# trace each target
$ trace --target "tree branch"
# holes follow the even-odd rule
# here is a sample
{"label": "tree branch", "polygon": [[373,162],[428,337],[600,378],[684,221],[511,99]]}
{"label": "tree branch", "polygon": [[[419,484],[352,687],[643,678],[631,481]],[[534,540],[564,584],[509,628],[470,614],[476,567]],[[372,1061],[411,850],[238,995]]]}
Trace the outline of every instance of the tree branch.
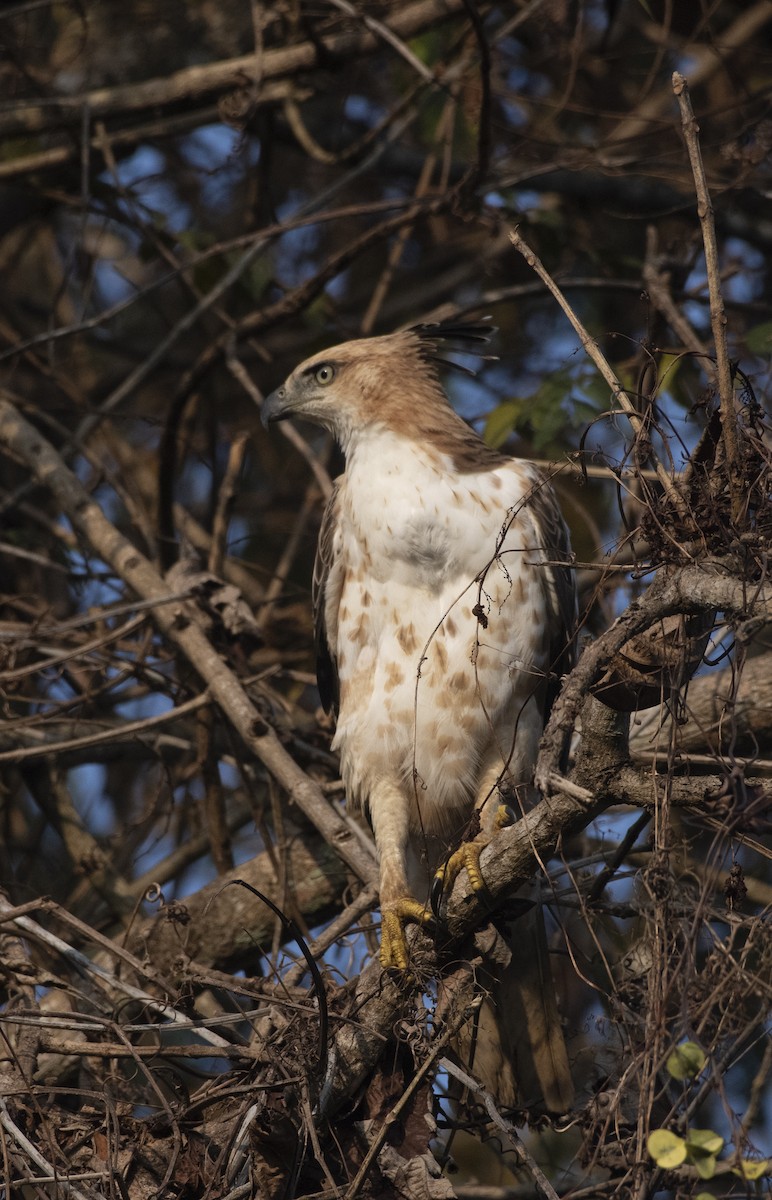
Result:
{"label": "tree branch", "polygon": [[742,476],[732,375],[727,349],[726,320],[721,284],[719,259],[712,204],[705,174],[698,134],[699,130],[692,108],[687,81],[678,71],[672,77],[674,91],[679,103],[683,130],[694,179],[697,202],[697,210],[702,232],[710,302],[710,314],[715,350],[723,437],[727,460],[727,472],[730,490],[732,515],[735,524],[739,526],[742,512]]}
{"label": "tree branch", "polygon": [[0,398],[0,442],[26,465],[32,476],[52,493],[63,510],[100,559],[104,561],[143,599],[156,601],[152,616],[161,632],[181,650],[186,659],[207,684],[214,699],[250,751],[269,770],[351,869],[366,883],[376,875],[375,860],[356,839],[344,820],[336,814],[319,787],[300,769],[281,744],[274,730],[266,723],[249,698],[238,679],[202,632],[199,615],[193,603],[170,602],[174,594],[149,561],[107,520],[98,504],[92,499],[49,442],[23,418],[8,400]]}
{"label": "tree branch", "polygon": [[[644,433],[644,418],[637,410],[600,348],[597,341],[587,330],[555,281],[516,229],[509,233],[511,242],[553,295],[579,337],[583,347],[610,388],[615,401],[626,414],[636,435]],[[682,513],[686,510],[684,500],[673,480],[659,461],[655,460],[656,475],[665,493],[671,500],[677,512]]]}
{"label": "tree branch", "polygon": [[63,122],[80,123],[82,110],[87,109],[92,119],[194,100],[220,90],[243,86],[244,78],[252,79],[259,67],[261,84],[256,100],[273,102],[287,91],[271,86],[271,82],[318,66],[321,52],[332,58],[359,57],[374,52],[380,45],[386,29],[398,39],[410,38],[431,25],[454,15],[462,9],[462,0],[419,0],[392,14],[387,27],[379,22],[377,31],[344,32],[320,40],[279,47],[226,60],[188,67],[161,77],[110,87],[97,88],[77,96],[60,96],[46,105],[25,101],[6,106],[6,113],[0,113],[0,132],[38,131]]}
{"label": "tree branch", "polygon": [[552,790],[552,778],[560,776],[559,766],[567,740],[573,730],[586,696],[628,640],[649,627],[658,619],[679,613],[686,615],[715,610],[726,613],[737,619],[744,619],[751,615],[769,620],[772,615],[772,600],[762,581],[749,595],[749,585],[745,579],[729,573],[727,568],[714,563],[660,571],[643,597],[631,603],[615,622],[583,652],[577,665],[567,678],[553,709],[542,739],[535,777],[538,788],[546,795]]}

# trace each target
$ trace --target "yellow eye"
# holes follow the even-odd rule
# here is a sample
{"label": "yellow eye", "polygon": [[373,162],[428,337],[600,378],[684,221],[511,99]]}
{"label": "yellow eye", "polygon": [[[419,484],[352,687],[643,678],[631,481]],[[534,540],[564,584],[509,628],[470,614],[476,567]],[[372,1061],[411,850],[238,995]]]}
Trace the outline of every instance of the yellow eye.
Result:
{"label": "yellow eye", "polygon": [[335,376],[335,369],[331,364],[323,363],[314,371],[314,378],[317,383],[322,386],[327,386],[332,382]]}

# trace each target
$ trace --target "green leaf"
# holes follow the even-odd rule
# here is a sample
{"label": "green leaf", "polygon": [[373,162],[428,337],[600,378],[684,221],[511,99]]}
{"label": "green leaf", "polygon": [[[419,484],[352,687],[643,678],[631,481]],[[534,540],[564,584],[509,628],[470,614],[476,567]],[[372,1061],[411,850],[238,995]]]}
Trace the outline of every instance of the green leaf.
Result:
{"label": "green leaf", "polygon": [[720,1152],[724,1144],[724,1139],[712,1130],[690,1129],[685,1137],[688,1153],[716,1155]]}
{"label": "green leaf", "polygon": [[494,409],[487,418],[483,434],[484,439],[493,449],[498,449],[518,426],[522,418],[524,406],[522,400],[514,399],[503,402]]}
{"label": "green leaf", "polygon": [[0,145],[0,161],[14,161],[25,157],[40,149],[41,144],[38,139],[27,137],[5,138]]}
{"label": "green leaf", "polygon": [[739,1163],[739,1167],[732,1168],[732,1173],[748,1181],[754,1181],[760,1179],[767,1173],[769,1166],[769,1160],[765,1159],[759,1160],[753,1160],[741,1159]]}
{"label": "green leaf", "polygon": [[168,224],[168,214],[162,210],[146,207],[145,212],[149,214],[153,225],[157,231],[162,232],[166,231]]}
{"label": "green leaf", "polygon": [[647,1141],[647,1148],[650,1155],[662,1169],[672,1169],[678,1167],[686,1160],[687,1150],[685,1140],[665,1129],[659,1129],[651,1132]]}
{"label": "green leaf", "polygon": [[772,354],[772,321],[766,321],[750,329],[746,335],[745,341],[748,348],[752,353],[762,356]]}
{"label": "green leaf", "polygon": [[431,30],[408,40],[408,46],[412,53],[426,66],[433,66],[437,61],[441,48],[441,40],[436,31]]}
{"label": "green leaf", "polygon": [[706,1180],[710,1179],[714,1176],[716,1167],[716,1158],[712,1155],[703,1155],[692,1160],[695,1169],[700,1178]]}
{"label": "green leaf", "polygon": [[706,1063],[706,1056],[702,1050],[696,1043],[688,1041],[675,1048],[666,1061],[666,1069],[675,1080],[685,1080],[694,1078],[700,1074]]}
{"label": "green leaf", "polygon": [[684,360],[683,354],[667,354],[663,353],[659,358],[658,367],[658,383],[657,385],[659,394],[668,389],[672,389],[675,384],[678,372]]}
{"label": "green leaf", "polygon": [[696,1194],[693,1198],[693,1200],[716,1200],[716,1197],[712,1193],[706,1192],[701,1192]]}
{"label": "green leaf", "polygon": [[214,236],[208,231],[200,230],[196,228],[191,228],[177,232],[176,239],[179,244],[187,250],[194,254],[207,249],[214,243]]}

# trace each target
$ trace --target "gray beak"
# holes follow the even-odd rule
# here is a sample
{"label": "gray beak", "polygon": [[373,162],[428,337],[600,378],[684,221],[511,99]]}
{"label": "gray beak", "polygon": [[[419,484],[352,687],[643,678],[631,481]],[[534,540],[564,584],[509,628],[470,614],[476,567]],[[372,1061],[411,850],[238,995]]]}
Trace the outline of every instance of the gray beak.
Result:
{"label": "gray beak", "polygon": [[284,411],[287,395],[286,387],[282,385],[265,398],[261,406],[261,421],[264,428],[268,428],[269,424],[285,418],[290,415]]}

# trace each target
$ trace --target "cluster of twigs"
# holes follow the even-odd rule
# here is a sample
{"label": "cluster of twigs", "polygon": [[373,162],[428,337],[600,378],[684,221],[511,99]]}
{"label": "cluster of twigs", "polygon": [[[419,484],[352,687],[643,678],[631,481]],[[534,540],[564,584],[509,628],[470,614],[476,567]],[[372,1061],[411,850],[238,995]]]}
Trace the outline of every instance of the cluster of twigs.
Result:
{"label": "cluster of twigs", "polygon": [[[13,306],[0,313],[1,360],[10,368],[0,400],[4,580],[0,589],[0,868],[0,1153],[7,1192],[80,1198],[425,1197],[473,1196],[484,1142],[505,1165],[494,1196],[636,1196],[694,1188],[699,1173],[692,1162],[666,1173],[646,1151],[650,1129],[718,1124],[729,1145],[717,1177],[726,1190],[741,1158],[753,1159],[772,1063],[760,1032],[770,1001],[768,830],[772,694],[765,637],[772,615],[768,575],[770,450],[762,404],[730,355],[716,225],[687,86],[674,77],[686,145],[661,167],[680,204],[699,207],[706,287],[689,294],[652,227],[639,279],[575,274],[559,283],[540,261],[557,252],[535,218],[524,233],[496,205],[521,180],[569,199],[578,159],[557,125],[553,161],[517,162],[499,132],[520,95],[509,78],[508,48],[522,35],[556,77],[552,121],[570,107],[583,53],[580,27],[561,44],[566,60],[551,67],[558,26],[534,4],[510,12],[465,0],[418,0],[387,12],[338,0],[323,17],[306,5],[252,6],[252,46],[151,76],[76,89],[59,73],[72,45],[57,45],[48,76],[24,55],[53,36],[33,4],[5,71],[16,97],[0,109],[0,130],[14,138],[0,175],[35,194],[32,216],[0,242]],[[537,767],[542,800],[483,854],[484,902],[459,878],[439,937],[415,932],[410,980],[383,974],[373,954],[377,922],[376,860],[370,836],[346,814],[328,726],[315,707],[307,582],[320,502],[330,491],[331,449],[284,425],[282,450],[252,434],[263,380],[276,381],[312,340],[495,307],[497,318],[548,288],[605,382],[602,428],[624,430],[622,456],[609,465],[585,449],[552,466],[580,540],[608,519],[596,497],[618,488],[625,535],[613,552],[580,564],[588,642],[553,711]],[[496,913],[536,871],[554,919],[553,949],[578,1097],[576,1111],[545,1133],[535,1112],[506,1112],[451,1055],[453,1035],[474,1018]],[[178,240],[126,181],[124,156],[145,145],[166,148],[220,112],[261,147],[241,226]],[[694,380],[692,424],[703,432],[682,456],[660,408],[659,348],[642,346],[641,385],[632,387],[565,294],[638,296],[644,284],[653,322],[673,333]],[[674,100],[657,82],[668,28],[647,26],[653,65],[638,102],[602,127],[608,146],[579,172],[640,203],[622,172]],[[717,40],[693,43],[693,82],[711,80],[766,27],[768,3],[728,19]],[[367,91],[367,127],[334,144],[325,71]],[[94,244],[113,237],[140,283],[123,300],[92,306],[104,262]],[[53,204],[83,223],[60,272],[55,230],[37,216]],[[705,1071],[677,1081],[665,1066],[674,1045],[687,1038],[705,1049]],[[712,342],[696,334],[682,306],[706,297]],[[305,234],[321,237],[298,272],[292,257]],[[299,176],[315,185],[286,216]],[[281,138],[289,165],[268,163],[272,141]],[[282,216],[270,212],[272,188],[282,190]],[[692,679],[707,653],[717,669]]]}

